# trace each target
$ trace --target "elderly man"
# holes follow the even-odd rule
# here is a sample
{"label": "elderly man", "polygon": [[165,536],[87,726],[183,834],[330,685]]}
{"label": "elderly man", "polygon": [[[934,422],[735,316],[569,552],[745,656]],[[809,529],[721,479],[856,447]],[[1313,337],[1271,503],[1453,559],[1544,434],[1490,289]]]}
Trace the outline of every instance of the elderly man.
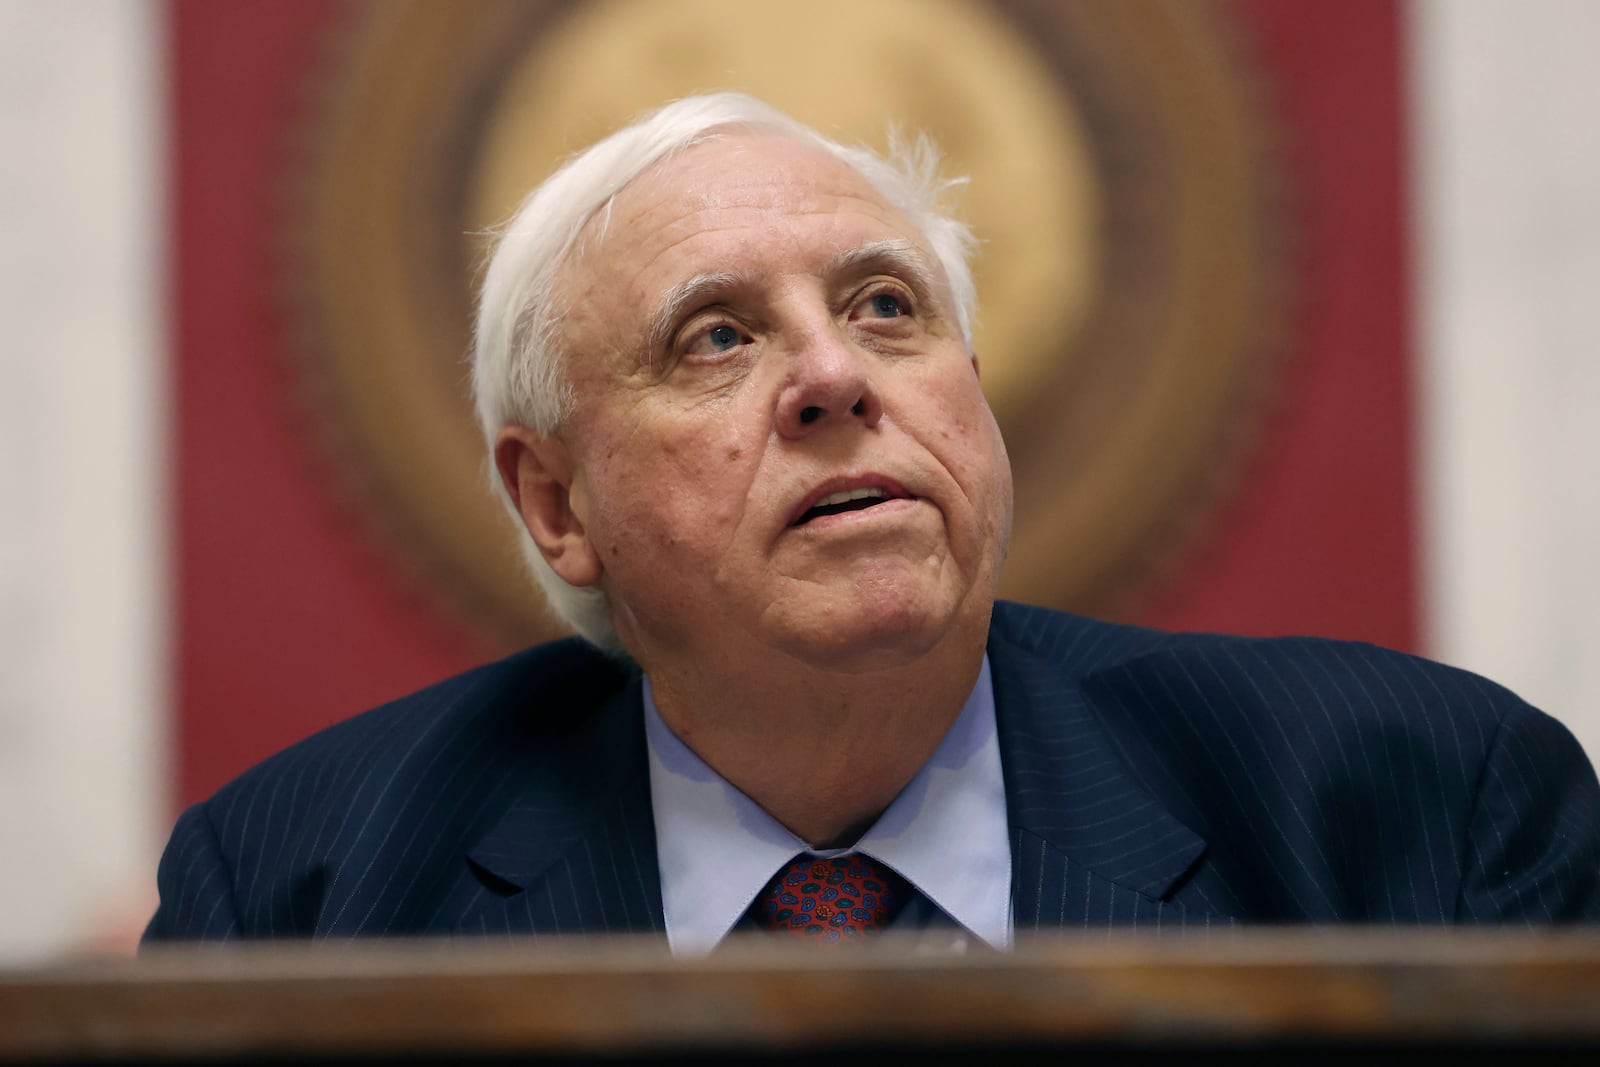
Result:
{"label": "elderly man", "polygon": [[1480,678],[1367,646],[1160,634],[994,601],[1010,525],[1011,483],[1004,445],[979,387],[966,230],[943,214],[931,152],[918,148],[891,161],[835,144],[752,99],[726,93],[676,102],[580,154],[529,198],[503,233],[483,290],[473,376],[497,481],[552,606],[585,637],[534,648],[341,724],[265,762],[182,816],[162,864],[152,938],[342,936],[439,932],[663,932],[677,952],[707,951],[737,928],[771,928],[817,944],[847,944],[891,927],[942,945],[1007,945],[1023,929],[1126,924],[1166,928],[1252,921],[1553,921],[1600,917],[1600,787],[1574,740],[1555,722]]}

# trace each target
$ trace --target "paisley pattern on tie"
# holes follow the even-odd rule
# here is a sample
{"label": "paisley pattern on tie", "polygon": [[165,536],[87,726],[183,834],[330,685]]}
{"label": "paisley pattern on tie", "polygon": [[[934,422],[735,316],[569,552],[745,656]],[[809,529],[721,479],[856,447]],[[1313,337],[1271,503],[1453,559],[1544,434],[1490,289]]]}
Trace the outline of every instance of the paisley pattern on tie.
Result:
{"label": "paisley pattern on tie", "polygon": [[866,856],[853,853],[829,859],[801,855],[781,869],[757,897],[750,911],[759,926],[820,943],[841,943],[858,940],[882,931],[908,896],[908,884],[892,870]]}

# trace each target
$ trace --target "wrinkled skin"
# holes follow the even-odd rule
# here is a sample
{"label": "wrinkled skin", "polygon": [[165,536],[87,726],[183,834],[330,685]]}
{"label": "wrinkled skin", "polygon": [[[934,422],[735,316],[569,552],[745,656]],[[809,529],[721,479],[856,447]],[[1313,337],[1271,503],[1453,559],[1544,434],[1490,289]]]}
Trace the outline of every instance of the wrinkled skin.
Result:
{"label": "wrinkled skin", "polygon": [[[592,232],[559,285],[568,365],[578,398],[577,413],[561,433],[570,460],[571,510],[583,533],[556,562],[569,581],[605,581],[625,644],[648,660],[653,650],[715,658],[718,650],[753,642],[834,669],[899,661],[926,653],[968,604],[991,600],[1009,523],[1010,481],[1003,445],[959,332],[943,276],[923,249],[933,289],[925,294],[873,261],[826,273],[840,254],[873,242],[902,241],[921,248],[921,236],[849,169],[821,151],[787,139],[744,136],[713,139],[644,175],[617,198],[603,233]],[[812,491],[836,478],[853,483],[887,477],[915,497],[792,527],[795,511]],[[664,344],[651,351],[644,334],[663,294],[693,276],[732,273],[729,286],[683,308]]]}

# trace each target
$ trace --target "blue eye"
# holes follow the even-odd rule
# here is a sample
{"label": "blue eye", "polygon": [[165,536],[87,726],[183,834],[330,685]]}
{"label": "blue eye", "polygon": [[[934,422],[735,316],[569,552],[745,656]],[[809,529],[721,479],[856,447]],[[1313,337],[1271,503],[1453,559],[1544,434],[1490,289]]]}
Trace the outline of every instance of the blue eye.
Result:
{"label": "blue eye", "polygon": [[885,292],[877,294],[871,298],[871,305],[874,313],[883,318],[891,318],[900,316],[905,312],[900,298],[893,294]]}
{"label": "blue eye", "polygon": [[725,351],[739,344],[741,338],[738,330],[730,325],[723,324],[713,327],[706,335],[713,349],[720,351]]}

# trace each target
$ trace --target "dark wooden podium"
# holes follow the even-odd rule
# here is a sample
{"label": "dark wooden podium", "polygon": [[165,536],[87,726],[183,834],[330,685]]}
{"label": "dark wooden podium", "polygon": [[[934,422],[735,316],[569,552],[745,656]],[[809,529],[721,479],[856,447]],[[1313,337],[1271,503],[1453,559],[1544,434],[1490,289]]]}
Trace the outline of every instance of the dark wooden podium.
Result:
{"label": "dark wooden podium", "polygon": [[658,943],[529,941],[288,944],[167,950],[132,961],[86,961],[0,973],[0,1061],[424,1063],[571,1062],[582,1060],[742,1060],[863,1062],[954,1053],[983,1060],[1049,1059],[1066,1064],[1194,1060],[1211,1062],[1570,1061],[1600,1066],[1600,929],[1536,932],[1340,928],[1281,930],[1256,928],[1179,941],[1123,932],[1024,940],[1014,952],[929,957],[890,940],[845,954],[757,942],[737,942],[702,960],[674,961]]}

